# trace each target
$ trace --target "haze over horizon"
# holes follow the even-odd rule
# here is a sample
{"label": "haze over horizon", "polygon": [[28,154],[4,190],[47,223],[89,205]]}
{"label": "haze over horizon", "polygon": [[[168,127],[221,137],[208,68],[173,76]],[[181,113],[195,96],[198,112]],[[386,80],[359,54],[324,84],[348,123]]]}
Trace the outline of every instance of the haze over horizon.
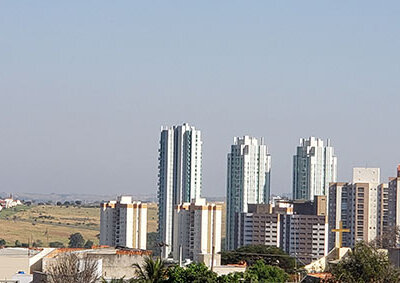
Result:
{"label": "haze over horizon", "polygon": [[381,167],[382,182],[395,175],[400,159],[399,143],[400,81],[400,3],[396,1],[374,2],[259,1],[249,2],[234,1],[170,2],[145,2],[71,1],[65,2],[43,1],[30,2],[2,1],[0,5],[0,99],[0,192],[76,193],[111,194],[127,193],[132,194],[157,193],[158,146],[161,127],[187,123],[203,131],[203,195],[220,197],[226,194],[226,157],[235,136],[249,135],[264,138],[272,157],[272,194],[290,193],[292,189],[292,159],[300,138],[314,136],[325,139],[329,138],[338,158],[338,181],[351,181],[352,168],[358,166]]}

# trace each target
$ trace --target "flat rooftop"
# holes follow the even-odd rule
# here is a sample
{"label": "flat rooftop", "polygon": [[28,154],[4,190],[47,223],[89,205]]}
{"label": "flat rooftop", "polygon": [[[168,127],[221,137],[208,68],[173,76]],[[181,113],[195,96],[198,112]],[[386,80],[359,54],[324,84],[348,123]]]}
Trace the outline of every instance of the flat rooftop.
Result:
{"label": "flat rooftop", "polygon": [[38,249],[20,248],[0,248],[0,257],[4,257],[23,258],[28,258],[32,257],[36,255],[42,251],[42,249]]}

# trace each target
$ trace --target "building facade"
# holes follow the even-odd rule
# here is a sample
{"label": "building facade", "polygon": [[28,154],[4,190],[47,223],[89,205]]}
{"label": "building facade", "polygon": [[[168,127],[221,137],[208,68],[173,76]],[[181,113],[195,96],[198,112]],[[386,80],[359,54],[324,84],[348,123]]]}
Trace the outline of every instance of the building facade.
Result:
{"label": "building facade", "polygon": [[379,236],[384,238],[386,236],[383,234],[393,234],[396,228],[400,226],[400,164],[397,168],[397,173],[396,177],[389,178],[389,184],[381,184],[378,188],[378,222],[379,228],[378,230]]}
{"label": "building facade", "polygon": [[235,248],[252,244],[258,244],[279,247],[305,264],[322,257],[328,253],[328,226],[326,212],[326,196],[320,197],[316,196],[314,201],[292,202],[290,208],[285,201],[282,206],[273,206],[265,204],[248,205],[249,212],[238,213],[237,226],[237,235],[236,239],[237,245]]}
{"label": "building facade", "polygon": [[187,259],[198,262],[203,262],[208,266],[212,266],[220,265],[221,237],[221,227],[222,205],[215,203],[206,203],[205,199],[198,198],[190,203],[183,203],[176,206],[174,218],[175,219],[174,232],[173,257],[177,260],[183,260]]}
{"label": "building facade", "polygon": [[146,250],[147,224],[147,204],[139,202],[133,202],[131,196],[121,196],[115,201],[105,202],[101,204],[100,221],[100,245],[105,245],[113,247],[119,246]]}
{"label": "building facade", "polygon": [[327,145],[325,147],[322,140],[314,137],[311,137],[307,139],[300,139],[300,144],[297,148],[297,152],[293,160],[293,199],[299,199],[312,200],[315,195],[324,195],[328,193],[329,183],[337,181],[337,158],[334,154],[334,149],[330,144],[330,140],[327,141]]}
{"label": "building facade", "polygon": [[232,250],[235,246],[235,241],[234,237],[235,233],[236,213],[244,212],[248,211],[248,204],[258,204],[263,203],[268,204],[270,196],[270,185],[271,157],[263,140],[247,136],[242,138],[238,137],[234,138],[234,143],[231,147],[231,151],[228,155],[227,160],[227,203],[226,226],[226,250]]}
{"label": "building facade", "polygon": [[380,184],[380,168],[353,168],[353,183],[332,183],[329,189],[329,208],[328,212],[329,218],[329,250],[339,245],[336,233],[331,231],[333,229],[338,229],[341,221],[344,229],[350,229],[350,232],[343,234],[342,246],[349,247],[353,247],[357,241],[362,241],[369,242],[375,239],[379,235],[380,225],[380,215],[383,211],[380,210],[380,204],[382,200],[380,197],[383,193],[379,194],[379,188],[384,189],[385,185]]}
{"label": "building facade", "polygon": [[193,199],[199,198],[201,194],[202,178],[202,147],[201,132],[192,127],[187,124],[182,124],[184,125],[161,129],[159,156],[158,192],[159,208],[159,225],[158,229],[159,237],[159,241],[163,243],[161,254],[163,258],[167,258],[170,254],[172,250],[173,240],[174,214],[174,207],[184,202],[189,202]]}

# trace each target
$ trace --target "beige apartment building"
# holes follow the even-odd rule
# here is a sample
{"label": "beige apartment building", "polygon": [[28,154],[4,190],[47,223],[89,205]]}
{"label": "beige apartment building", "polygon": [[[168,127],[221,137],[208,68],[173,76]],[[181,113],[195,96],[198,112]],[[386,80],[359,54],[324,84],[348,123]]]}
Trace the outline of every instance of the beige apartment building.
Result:
{"label": "beige apartment building", "polygon": [[176,206],[174,217],[174,235],[173,256],[175,260],[185,260],[187,259],[198,262],[202,262],[209,266],[215,266],[220,265],[221,237],[221,227],[222,205],[217,203],[208,203],[202,198],[198,198],[190,203],[186,203]]}
{"label": "beige apartment building", "polygon": [[100,221],[100,245],[105,245],[113,247],[119,246],[146,250],[147,224],[147,204],[139,202],[132,201],[132,197],[128,196],[121,196],[115,201],[110,201],[101,204]]}
{"label": "beige apartment building", "polygon": [[279,247],[291,255],[296,257],[305,264],[322,257],[328,253],[327,238],[328,240],[328,228],[326,212],[326,196],[315,196],[313,201],[285,201],[272,206],[268,204],[257,204],[249,205],[247,213],[237,213],[236,242],[236,247],[246,246],[252,244],[259,244]]}
{"label": "beige apartment building", "polygon": [[331,183],[329,190],[329,208],[328,212],[329,218],[329,250],[339,245],[339,240],[336,236],[336,233],[330,230],[339,228],[340,222],[343,224],[343,228],[350,229],[350,232],[343,234],[342,246],[349,247],[353,247],[357,241],[362,241],[369,242],[375,239],[379,235],[380,225],[379,225],[382,213],[385,213],[386,206],[380,205],[382,202],[382,196],[386,194],[384,189],[388,186],[380,183],[380,168],[353,168],[353,183]]}

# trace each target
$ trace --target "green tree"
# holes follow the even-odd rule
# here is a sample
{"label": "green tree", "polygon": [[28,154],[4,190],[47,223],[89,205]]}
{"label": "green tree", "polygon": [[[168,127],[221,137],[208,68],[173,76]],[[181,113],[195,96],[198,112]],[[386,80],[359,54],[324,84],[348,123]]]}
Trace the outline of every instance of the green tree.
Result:
{"label": "green tree", "polygon": [[54,248],[63,248],[65,247],[63,243],[62,242],[54,241],[56,242],[51,242],[49,243],[49,247]]}
{"label": "green tree", "polygon": [[36,247],[42,247],[43,246],[43,242],[41,240],[37,240],[31,244],[33,245],[31,246]]}
{"label": "green tree", "polygon": [[22,245],[20,241],[18,240],[16,240],[15,243],[15,247],[21,247]]}
{"label": "green tree", "polygon": [[223,275],[219,276],[217,282],[222,283],[234,283],[243,282],[244,280],[244,273],[240,272],[233,272],[235,273],[226,274],[228,275]]}
{"label": "green tree", "polygon": [[0,239],[0,246],[5,246],[6,245],[6,241],[4,239]]}
{"label": "green tree", "polygon": [[280,249],[276,247],[272,246],[260,245],[248,245],[237,249],[232,251],[223,251],[221,254],[221,260],[222,264],[236,264],[240,262],[246,262],[250,266],[254,264],[259,260],[263,260],[266,265],[277,266],[281,268],[286,272],[290,274],[294,272],[295,266],[295,259],[284,252]]}
{"label": "green tree", "polygon": [[285,271],[278,267],[274,266],[266,265],[263,260],[258,260],[256,263],[248,268],[245,273],[245,278],[254,278],[260,282],[286,282],[289,277],[287,273],[285,273]]}
{"label": "green tree", "polygon": [[94,242],[90,240],[87,240],[84,246],[84,248],[89,249],[91,249],[94,244]]}
{"label": "green tree", "polygon": [[83,237],[80,233],[74,233],[69,236],[69,242],[68,247],[71,248],[83,248],[85,243],[85,241]]}
{"label": "green tree", "polygon": [[146,257],[143,264],[141,265],[137,263],[133,265],[136,270],[137,279],[141,282],[145,282],[154,283],[163,282],[166,278],[166,268],[164,260],[160,259],[161,258],[154,259],[151,257]]}
{"label": "green tree", "polygon": [[217,274],[208,269],[208,267],[202,263],[191,263],[185,268],[178,266],[173,267],[168,269],[167,274],[168,280],[167,278],[166,282],[173,282],[182,283],[191,282],[195,283],[210,282],[217,282]]}
{"label": "green tree", "polygon": [[343,259],[336,265],[331,268],[331,272],[334,277],[332,281],[336,282],[400,282],[399,270],[394,268],[390,263],[387,256],[384,252],[377,250],[377,249],[362,242],[358,242],[349,255],[349,256]]}

